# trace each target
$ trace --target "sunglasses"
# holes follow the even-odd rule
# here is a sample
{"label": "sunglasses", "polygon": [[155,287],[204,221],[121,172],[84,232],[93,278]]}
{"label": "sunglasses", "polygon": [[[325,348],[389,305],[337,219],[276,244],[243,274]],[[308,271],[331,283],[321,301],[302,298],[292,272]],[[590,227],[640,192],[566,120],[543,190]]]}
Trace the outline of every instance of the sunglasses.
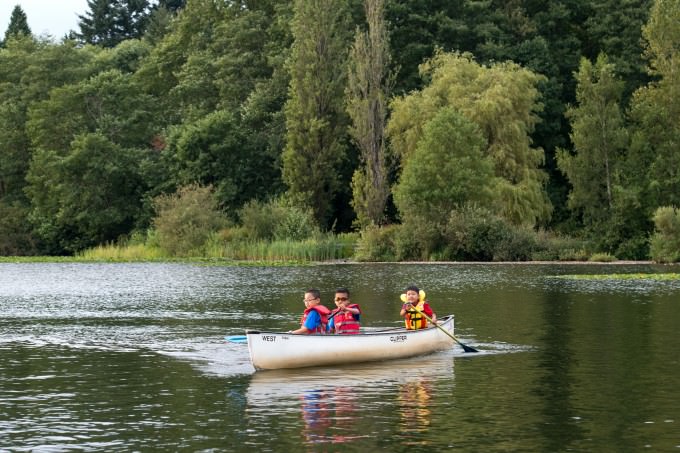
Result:
{"label": "sunglasses", "polygon": [[336,297],[335,300],[336,301],[340,302],[341,301],[346,301],[350,299],[347,297]]}

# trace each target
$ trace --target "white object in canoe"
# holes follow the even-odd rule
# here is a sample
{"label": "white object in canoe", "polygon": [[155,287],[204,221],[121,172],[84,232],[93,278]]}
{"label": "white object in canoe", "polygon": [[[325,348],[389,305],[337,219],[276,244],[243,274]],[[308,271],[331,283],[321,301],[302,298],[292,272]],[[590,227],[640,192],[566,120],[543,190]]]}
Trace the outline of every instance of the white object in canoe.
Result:
{"label": "white object in canoe", "polygon": [[[453,347],[454,340],[437,327],[431,326],[425,329],[411,330],[400,328],[381,330],[364,330],[358,335],[310,335],[246,330],[246,335],[251,361],[256,370],[261,370],[335,365],[395,359],[422,355]],[[439,326],[454,335],[454,316],[450,315],[439,320]]]}

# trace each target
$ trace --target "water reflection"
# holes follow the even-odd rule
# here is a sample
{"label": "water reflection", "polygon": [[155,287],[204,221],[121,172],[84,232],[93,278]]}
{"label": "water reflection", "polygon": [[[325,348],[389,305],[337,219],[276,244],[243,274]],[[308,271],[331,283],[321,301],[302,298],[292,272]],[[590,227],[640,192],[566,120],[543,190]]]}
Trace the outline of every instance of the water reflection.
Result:
{"label": "water reflection", "polygon": [[[450,353],[440,353],[421,358],[332,368],[317,368],[297,370],[276,370],[256,373],[252,376],[246,395],[247,402],[246,415],[252,418],[255,426],[260,422],[262,414],[282,420],[294,410],[298,413],[303,423],[299,426],[290,418],[288,429],[298,429],[303,442],[307,445],[326,444],[349,444],[372,435],[398,437],[403,445],[410,445],[423,443],[421,434],[427,431],[431,423],[431,403],[435,386],[439,382],[449,394],[454,386],[454,356]],[[386,410],[400,422],[385,427],[378,422]],[[371,413],[375,415],[376,425],[367,430],[367,420],[371,418]]]}

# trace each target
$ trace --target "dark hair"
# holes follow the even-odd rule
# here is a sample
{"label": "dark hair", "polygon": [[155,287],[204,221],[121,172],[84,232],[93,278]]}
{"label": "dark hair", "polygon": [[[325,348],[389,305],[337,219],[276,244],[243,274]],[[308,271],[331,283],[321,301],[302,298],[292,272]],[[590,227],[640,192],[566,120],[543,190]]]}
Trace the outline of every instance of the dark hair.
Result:
{"label": "dark hair", "polygon": [[419,288],[415,285],[411,285],[407,286],[405,291],[407,292],[410,291],[416,291],[414,292],[419,293]]}
{"label": "dark hair", "polygon": [[305,290],[305,293],[308,293],[313,295],[315,299],[320,299],[320,293],[319,289],[314,288],[310,288],[310,289]]}
{"label": "dark hair", "polygon": [[347,294],[348,298],[350,296],[350,292],[347,288],[343,287],[340,287],[335,290],[336,295],[338,293],[342,293]]}

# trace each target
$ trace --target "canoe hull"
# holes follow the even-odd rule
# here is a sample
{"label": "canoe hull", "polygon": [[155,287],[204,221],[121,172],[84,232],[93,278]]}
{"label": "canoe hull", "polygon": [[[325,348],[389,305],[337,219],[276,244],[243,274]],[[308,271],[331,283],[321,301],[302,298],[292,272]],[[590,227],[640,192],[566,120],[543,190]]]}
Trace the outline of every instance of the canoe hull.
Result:
{"label": "canoe hull", "polygon": [[[366,332],[356,335],[296,335],[279,332],[246,331],[247,340],[251,361],[256,370],[264,370],[336,365],[396,359],[422,355],[453,347],[454,340],[435,326],[410,332],[404,329],[392,329]],[[440,320],[440,326],[453,335],[454,325],[453,315]]]}

